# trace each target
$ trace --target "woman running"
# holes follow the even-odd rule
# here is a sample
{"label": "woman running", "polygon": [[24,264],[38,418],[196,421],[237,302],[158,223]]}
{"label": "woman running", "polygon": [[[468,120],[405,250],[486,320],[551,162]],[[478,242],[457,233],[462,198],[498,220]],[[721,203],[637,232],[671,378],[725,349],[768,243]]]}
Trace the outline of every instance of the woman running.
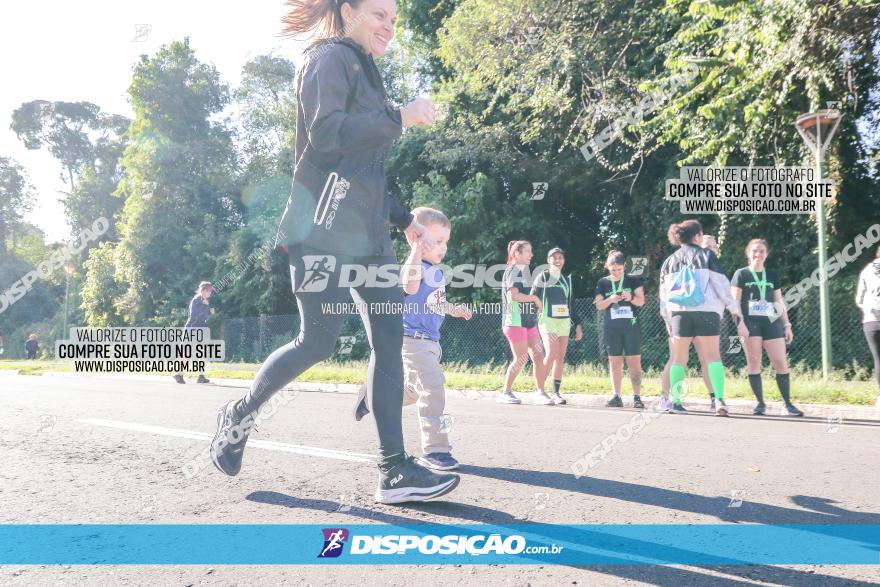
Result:
{"label": "woman running", "polygon": [[538,320],[538,327],[546,354],[544,373],[553,375],[553,391],[549,394],[556,405],[563,405],[567,403],[560,392],[564,367],[564,363],[572,325],[575,324],[575,341],[579,341],[584,337],[580,318],[572,302],[572,280],[570,275],[566,277],[562,273],[565,261],[565,252],[556,246],[549,251],[547,257],[549,268],[540,274],[530,292],[541,299],[543,309]]}
{"label": "woman running", "polygon": [[609,367],[613,393],[613,397],[606,403],[607,407],[622,407],[621,390],[623,376],[624,358],[627,365],[633,390],[633,408],[645,408],[640,396],[642,378],[641,355],[641,329],[638,319],[638,309],[645,304],[644,286],[640,277],[625,274],[626,257],[620,251],[610,251],[604,267],[609,271],[609,276],[601,278],[597,283],[594,300],[597,310],[604,312],[603,319],[603,336],[608,352]]}
{"label": "woman running", "polygon": [[860,273],[856,297],[856,303],[863,313],[863,330],[873,358],[875,378],[880,389],[880,247],[878,247],[874,261],[866,266]]}
{"label": "woman running", "polygon": [[456,487],[460,478],[454,474],[437,474],[421,466],[405,452],[402,428],[403,378],[402,355],[403,327],[401,313],[376,311],[372,308],[402,307],[403,293],[396,283],[369,281],[351,289],[340,282],[342,266],[376,266],[383,271],[399,267],[388,231],[392,223],[412,240],[424,238],[427,230],[389,193],[384,168],[389,148],[405,127],[428,125],[436,119],[433,102],[420,98],[399,110],[389,105],[383,82],[373,57],[383,56],[394,33],[396,6],[394,0],[302,0],[288,3],[285,32],[292,36],[314,33],[319,39],[306,51],[297,75],[297,118],[293,185],[275,243],[287,246],[293,287],[300,316],[300,332],[295,340],[273,352],[264,363],[245,398],[227,403],[219,412],[217,434],[210,450],[216,467],[230,476],[240,471],[243,449],[258,410],[271,396],[317,362],[331,357],[346,316],[341,313],[324,313],[322,307],[339,306],[351,297],[359,307],[371,350],[367,382],[369,408],[374,415],[379,440],[380,478],[374,499],[382,503],[421,501],[444,495]]}
{"label": "woman running", "polygon": [[543,310],[543,303],[538,296],[528,293],[532,286],[529,276],[529,265],[533,256],[531,244],[523,240],[509,241],[507,263],[502,283],[502,311],[503,319],[502,330],[511,347],[512,359],[506,370],[503,390],[497,398],[498,403],[513,404],[520,404],[521,400],[512,392],[514,382],[530,356],[531,357],[536,390],[532,395],[532,402],[537,405],[553,405],[555,401],[543,391],[546,375],[544,368],[544,353],[537,325],[537,317]]}
{"label": "woman running", "polygon": [[731,292],[734,298],[741,303],[741,311],[749,334],[745,341],[749,383],[758,403],[752,412],[756,415],[764,415],[766,406],[764,402],[761,377],[762,363],[762,347],[766,352],[776,375],[776,381],[788,415],[799,417],[804,414],[790,402],[790,378],[786,347],[793,339],[792,327],[783,300],[780,281],[776,272],[766,270],[765,264],[769,251],[769,245],[765,239],[751,239],[745,249],[745,255],[750,265],[739,269],[734,273],[731,284]]}
{"label": "woman running", "polygon": [[[208,317],[214,313],[214,309],[210,307],[209,299],[214,290],[210,281],[202,281],[199,285],[193,298],[191,299],[188,310],[188,319],[184,327],[187,328],[208,328]],[[211,383],[203,373],[199,373],[196,383],[203,384]],[[174,380],[180,384],[185,384],[184,376],[179,372],[173,376]]]}
{"label": "woman running", "polygon": [[715,416],[729,416],[724,398],[725,375],[720,353],[720,319],[726,307],[734,317],[739,334],[745,338],[748,334],[738,304],[731,295],[729,282],[717,257],[711,250],[702,248],[702,227],[697,220],[687,220],[679,224],[670,225],[668,233],[669,242],[681,247],[663,262],[660,277],[660,308],[672,340],[672,353],[669,373],[674,412],[685,412],[679,399],[686,374],[690,347],[692,342],[702,358],[703,366],[708,372],[716,399]]}

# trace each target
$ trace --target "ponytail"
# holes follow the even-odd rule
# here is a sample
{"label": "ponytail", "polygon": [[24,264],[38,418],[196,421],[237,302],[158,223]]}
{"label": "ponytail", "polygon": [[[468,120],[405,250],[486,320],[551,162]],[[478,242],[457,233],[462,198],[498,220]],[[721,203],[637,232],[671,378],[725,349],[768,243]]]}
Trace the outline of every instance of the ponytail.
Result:
{"label": "ponytail", "polygon": [[520,251],[525,245],[530,245],[530,242],[525,240],[513,240],[509,242],[507,248],[507,260],[506,264],[509,266],[513,264],[514,257],[515,253]]}
{"label": "ponytail", "polygon": [[692,243],[694,237],[698,234],[702,232],[702,226],[697,220],[691,219],[678,224],[674,223],[670,225],[667,235],[671,245],[678,245]]}
{"label": "ponytail", "polygon": [[286,15],[281,18],[283,26],[281,36],[296,37],[309,33],[320,39],[345,36],[345,27],[341,12],[341,7],[345,2],[356,8],[363,0],[286,0],[285,4],[288,8]]}

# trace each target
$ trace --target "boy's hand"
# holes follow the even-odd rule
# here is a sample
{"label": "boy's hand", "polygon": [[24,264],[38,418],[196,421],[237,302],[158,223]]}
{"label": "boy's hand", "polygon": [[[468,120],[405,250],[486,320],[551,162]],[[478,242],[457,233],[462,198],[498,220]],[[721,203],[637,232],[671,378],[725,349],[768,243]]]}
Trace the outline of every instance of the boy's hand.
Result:
{"label": "boy's hand", "polygon": [[466,320],[470,320],[472,317],[472,311],[468,310],[463,310],[461,311],[457,311],[452,313],[452,317],[463,318]]}
{"label": "boy's hand", "polygon": [[412,245],[414,241],[422,239],[428,235],[426,227],[413,218],[412,222],[404,231],[408,243]]}

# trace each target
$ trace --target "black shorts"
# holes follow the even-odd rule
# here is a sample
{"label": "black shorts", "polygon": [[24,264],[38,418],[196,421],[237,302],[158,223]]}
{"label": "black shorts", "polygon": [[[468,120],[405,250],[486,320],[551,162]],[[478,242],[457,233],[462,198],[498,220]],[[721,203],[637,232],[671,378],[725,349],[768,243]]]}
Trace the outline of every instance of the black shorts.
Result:
{"label": "black shorts", "polygon": [[720,317],[716,312],[694,311],[686,311],[684,312],[672,312],[671,323],[673,336],[682,337],[709,336],[720,336]]}
{"label": "black shorts", "polygon": [[610,356],[636,356],[641,354],[641,329],[637,326],[629,325],[625,327],[619,327],[605,328],[603,332],[608,354]]}
{"label": "black shorts", "polygon": [[765,340],[770,340],[784,338],[784,328],[782,320],[778,319],[773,321],[766,317],[761,316],[759,317],[749,317],[745,318],[745,324],[748,329],[750,337],[760,337]]}

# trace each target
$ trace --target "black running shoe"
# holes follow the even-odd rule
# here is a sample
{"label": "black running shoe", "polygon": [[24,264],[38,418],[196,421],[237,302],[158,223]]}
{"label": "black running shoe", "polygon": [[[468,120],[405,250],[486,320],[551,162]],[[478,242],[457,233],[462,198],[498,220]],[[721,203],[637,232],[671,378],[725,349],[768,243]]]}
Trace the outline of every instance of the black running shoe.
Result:
{"label": "black running shoe", "polygon": [[182,375],[178,374],[177,374],[173,376],[174,380],[179,384],[184,384],[186,383]]}
{"label": "black running shoe", "polygon": [[210,447],[210,452],[213,464],[222,472],[231,476],[237,475],[240,471],[244,448],[248,437],[252,429],[253,423],[249,426],[241,425],[242,420],[235,411],[235,400],[231,400],[219,410],[217,418],[217,431]]}
{"label": "black running shoe", "polygon": [[354,417],[356,421],[360,421],[365,416],[370,413],[370,411],[366,404],[367,388],[365,384],[359,388],[354,413]]}
{"label": "black running shoe", "polygon": [[440,470],[445,471],[459,468],[459,462],[448,452],[438,452],[425,454],[417,460],[418,464],[433,470]]}
{"label": "black running shoe", "polygon": [[207,384],[211,383],[209,379],[208,379],[202,374],[200,374],[197,379],[196,383],[203,384]]}
{"label": "black running shoe", "polygon": [[615,395],[606,403],[606,407],[623,407],[623,403],[621,398],[619,395]]}
{"label": "black running shoe", "polygon": [[457,474],[438,474],[416,463],[414,457],[405,454],[400,461],[389,467],[380,465],[381,478],[375,493],[375,501],[385,504],[394,504],[408,502],[424,501],[442,496],[452,491],[459,484],[460,478]]}
{"label": "black running shoe", "polygon": [[672,408],[672,412],[674,413],[678,413],[682,414],[687,413],[687,411],[681,403],[674,403]]}
{"label": "black running shoe", "polygon": [[645,406],[642,401],[640,397],[641,396],[634,396],[633,405],[634,408],[645,408]]}
{"label": "black running shoe", "polygon": [[801,417],[805,414],[801,411],[791,403],[785,404],[785,409],[788,415],[794,417]]}
{"label": "black running shoe", "polygon": [[753,410],[753,415],[764,415],[765,413],[766,408],[765,404],[762,402],[757,404]]}

